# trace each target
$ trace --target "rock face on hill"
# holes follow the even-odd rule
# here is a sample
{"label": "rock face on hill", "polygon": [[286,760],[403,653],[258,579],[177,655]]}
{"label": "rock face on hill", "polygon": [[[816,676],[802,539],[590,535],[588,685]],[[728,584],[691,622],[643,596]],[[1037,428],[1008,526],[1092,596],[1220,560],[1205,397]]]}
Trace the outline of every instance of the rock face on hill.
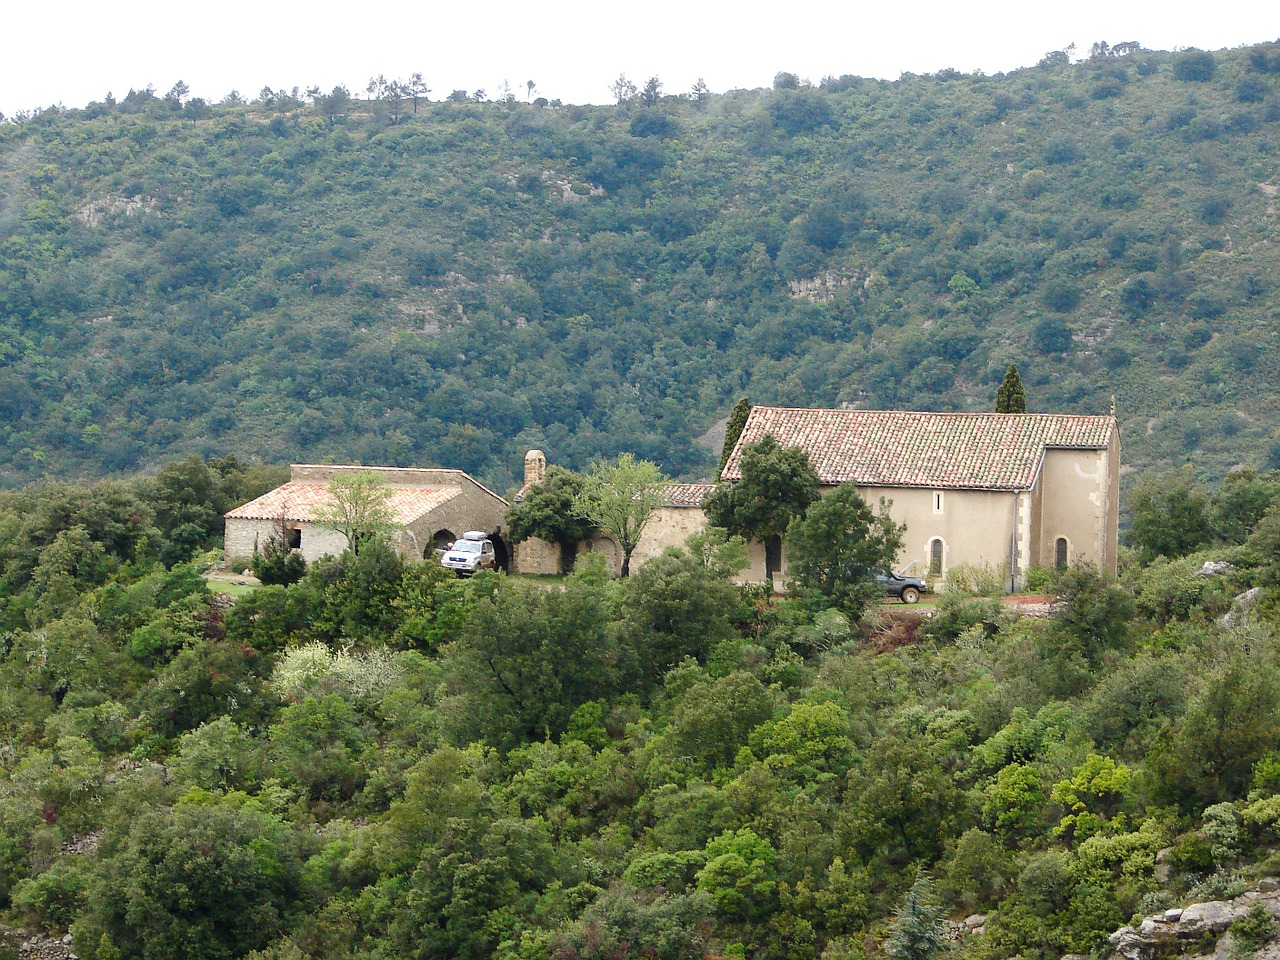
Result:
{"label": "rock face on hill", "polygon": [[[1113,950],[1110,960],[1153,960],[1169,957],[1210,957],[1226,959],[1232,952],[1232,936],[1227,930],[1234,921],[1244,916],[1255,902],[1260,902],[1272,917],[1280,917],[1280,882],[1273,877],[1259,881],[1257,888],[1229,901],[1211,901],[1169,910],[1143,919],[1136,929],[1129,926],[1119,929],[1109,937]],[[1280,960],[1280,942],[1263,945],[1254,956],[1263,960]]]}

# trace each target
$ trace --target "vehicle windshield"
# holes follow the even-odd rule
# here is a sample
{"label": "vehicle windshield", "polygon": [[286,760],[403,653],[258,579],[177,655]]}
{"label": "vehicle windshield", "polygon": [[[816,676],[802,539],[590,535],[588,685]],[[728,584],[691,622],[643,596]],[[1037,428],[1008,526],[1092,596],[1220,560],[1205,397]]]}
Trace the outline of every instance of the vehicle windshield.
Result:
{"label": "vehicle windshield", "polygon": [[452,552],[461,553],[482,553],[483,541],[467,540],[457,540],[452,548]]}

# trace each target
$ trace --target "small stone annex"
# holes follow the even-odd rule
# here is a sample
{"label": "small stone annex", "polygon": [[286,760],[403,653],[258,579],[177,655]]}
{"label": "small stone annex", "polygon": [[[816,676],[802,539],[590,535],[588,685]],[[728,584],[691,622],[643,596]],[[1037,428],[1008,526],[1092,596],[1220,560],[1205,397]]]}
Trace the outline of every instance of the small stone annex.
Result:
{"label": "small stone annex", "polygon": [[[891,501],[890,515],[907,526],[898,571],[941,579],[957,564],[989,565],[1004,572],[1009,589],[1021,589],[1030,566],[1052,568],[1087,561],[1114,575],[1117,561],[1120,437],[1114,417],[1045,414],[945,413],[794,408],[754,406],[722,472],[723,482],[740,481],[742,449],[770,435],[782,446],[806,449],[825,490],[853,482],[868,502]],[[750,544],[751,566],[744,576],[763,581],[786,576],[785,544]]]}
{"label": "small stone annex", "polygon": [[[715,488],[711,483],[670,483],[664,489],[664,503],[654,511],[632,556],[633,569],[672,546],[682,546],[688,537],[706,527],[707,521],[702,508],[703,499]],[[514,549],[513,571],[521,573],[534,574],[554,574],[559,572],[560,554],[557,546],[535,538],[518,543]],[[546,473],[547,459],[542,450],[530,450],[525,457],[524,484],[515,499],[519,502],[528,488],[542,480]],[[582,543],[580,550],[603,553],[616,571],[621,569],[621,551],[609,537],[599,536]]]}
{"label": "small stone annex", "polygon": [[347,547],[346,538],[339,532],[315,523],[318,509],[328,501],[328,481],[344,473],[373,472],[381,476],[391,491],[388,500],[397,528],[391,543],[405,557],[427,558],[468,530],[482,530],[493,540],[499,567],[509,567],[509,550],[502,533],[507,501],[462,471],[447,469],[295,464],[291,466],[289,482],[225,514],[225,555],[248,557],[271,537],[283,530],[288,542],[309,562],[325,555],[338,555]]}

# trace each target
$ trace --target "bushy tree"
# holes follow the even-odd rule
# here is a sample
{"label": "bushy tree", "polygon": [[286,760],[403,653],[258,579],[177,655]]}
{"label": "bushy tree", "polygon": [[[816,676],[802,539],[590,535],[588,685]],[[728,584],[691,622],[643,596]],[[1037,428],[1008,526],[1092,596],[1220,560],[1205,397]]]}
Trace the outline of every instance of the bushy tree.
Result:
{"label": "bushy tree", "polygon": [[697,535],[687,551],[673,547],[645,563],[623,586],[618,609],[619,627],[647,683],[657,684],[668,669],[688,656],[704,662],[716,644],[736,635],[735,624],[743,615],[743,591],[730,580],[745,566],[746,557],[740,541],[727,541],[722,530],[712,527],[709,533]]}
{"label": "bushy tree", "polygon": [[327,482],[327,500],[315,511],[314,522],[343,534],[351,551],[357,555],[366,542],[384,537],[394,528],[394,514],[389,504],[391,491],[381,476],[373,471],[359,471],[352,473],[340,473]]}
{"label": "bushy tree", "polygon": [[613,460],[601,460],[594,463],[585,488],[579,501],[579,511],[588,521],[616,543],[622,554],[621,576],[629,576],[631,558],[655,509],[662,504],[668,479],[654,462],[635,458],[631,453],[623,453]]}
{"label": "bushy tree", "polygon": [[782,448],[771,434],[743,449],[741,460],[742,477],[738,482],[721,482],[703,504],[711,523],[727,530],[731,534],[762,542],[771,537],[783,535],[792,521],[800,517],[818,497],[819,479],[806,451],[799,447]]}
{"label": "bushy tree", "polygon": [[892,960],[935,960],[946,952],[947,943],[940,910],[935,900],[931,881],[922,870],[895,911],[889,934],[884,946],[885,954]]}
{"label": "bushy tree", "polygon": [[1179,470],[1144,475],[1136,481],[1126,501],[1132,522],[1125,541],[1138,549],[1143,560],[1148,562],[1158,556],[1174,558],[1193,552],[1210,541],[1209,498],[1206,489],[1195,480],[1193,468],[1189,465]]}
{"label": "bushy tree", "polygon": [[1190,49],[1180,54],[1174,62],[1173,75],[1179,80],[1191,82],[1206,82],[1212,79],[1217,71],[1217,63],[1213,55],[1205,51]]}
{"label": "bushy tree", "polygon": [[893,523],[884,500],[874,513],[853,484],[842,484],[810,506],[806,515],[791,522],[787,532],[789,563],[788,575],[794,590],[815,604],[840,609],[852,620],[859,618],[864,608],[879,595],[880,589],[874,578],[877,568],[892,566],[902,543],[905,525]]}
{"label": "bushy tree", "polygon": [[110,955],[141,960],[161,960],[179,955],[194,960],[228,960],[264,946],[284,933],[286,917],[302,895],[301,845],[285,824],[253,802],[219,802],[210,797],[208,802],[192,802],[137,811],[104,838],[88,899],[89,911],[72,928],[79,954],[101,957],[103,943],[116,952]]}
{"label": "bushy tree", "polygon": [[1228,544],[1243,544],[1280,494],[1280,476],[1273,470],[1260,475],[1248,468],[1229,472],[1217,490],[1211,495],[1208,513],[1209,523],[1215,537]]}
{"label": "bushy tree", "polygon": [[261,583],[269,585],[287,585],[299,581],[306,572],[306,562],[300,552],[295,551],[288,546],[285,520],[281,517],[276,526],[261,547],[256,547],[251,561],[253,574]]}
{"label": "bushy tree", "polygon": [[524,491],[523,497],[511,506],[505,515],[508,536],[512,543],[519,543],[534,537],[557,545],[560,550],[560,569],[562,573],[571,569],[577,546],[591,535],[594,527],[582,514],[580,507],[587,481],[581,475],[562,467],[553,465],[548,467],[542,480]]}
{"label": "bushy tree", "polygon": [[631,678],[608,622],[608,599],[611,587],[593,576],[590,564],[582,563],[561,589],[549,590],[539,585],[484,574],[472,579],[475,599],[461,628],[461,637],[442,649],[450,694],[458,698],[453,720],[462,736],[510,746],[528,740],[561,734],[578,705],[616,693],[622,680]]}
{"label": "bushy tree", "polygon": [[752,407],[750,400],[746,397],[742,397],[735,404],[731,411],[726,426],[726,434],[716,474],[717,481],[726,464],[744,429]]}

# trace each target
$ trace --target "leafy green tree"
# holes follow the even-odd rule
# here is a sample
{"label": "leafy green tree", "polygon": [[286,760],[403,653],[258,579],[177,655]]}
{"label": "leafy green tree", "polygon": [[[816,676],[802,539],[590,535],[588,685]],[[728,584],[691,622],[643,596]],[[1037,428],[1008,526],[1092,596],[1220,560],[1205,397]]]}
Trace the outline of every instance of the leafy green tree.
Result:
{"label": "leafy green tree", "polygon": [[1190,82],[1206,82],[1212,79],[1217,71],[1217,62],[1211,53],[1194,49],[1190,49],[1180,54],[1174,61],[1173,74],[1179,80]]}
{"label": "leafy green tree", "polygon": [[300,552],[295,551],[288,546],[288,532],[282,516],[261,547],[256,547],[251,561],[253,574],[264,585],[288,585],[299,581],[306,572],[306,562]]}
{"label": "leafy green tree", "polygon": [[842,484],[809,507],[805,516],[792,521],[787,532],[790,563],[788,573],[795,590],[815,603],[839,609],[853,621],[860,617],[865,607],[879,595],[880,589],[874,578],[875,569],[892,566],[902,543],[905,525],[893,523],[884,499],[875,513],[852,484]]}
{"label": "leafy green tree", "polygon": [[770,913],[776,899],[778,878],[775,866],[776,853],[772,845],[749,828],[727,831],[709,842],[706,849],[707,864],[697,875],[698,888],[709,895],[720,913],[732,918],[750,919],[764,916]]}
{"label": "leafy green tree", "polygon": [[885,954],[892,960],[936,960],[947,951],[947,943],[940,909],[936,903],[931,880],[924,872],[920,871],[910,889],[905,895],[895,911],[889,934],[884,946]]}
{"label": "leafy green tree", "polygon": [[756,727],[768,720],[774,710],[774,699],[767,688],[755,677],[743,671],[735,671],[721,678],[695,683],[678,698],[672,709],[670,724],[666,732],[667,747],[676,756],[689,759],[707,769],[731,764]]}
{"label": "leafy green tree", "polygon": [[1189,465],[1178,470],[1144,475],[1136,481],[1126,500],[1131,522],[1125,541],[1137,549],[1145,563],[1159,556],[1174,558],[1193,552],[1210,541],[1209,498],[1206,489],[1195,480],[1193,468]]}
{"label": "leafy green tree", "polygon": [[730,580],[746,565],[741,542],[729,542],[718,528],[709,528],[692,543],[688,552],[673,547],[645,563],[622,587],[618,609],[618,627],[648,684],[657,685],[669,668],[689,656],[703,663],[718,642],[736,637],[735,623],[744,615],[742,590]]}
{"label": "leafy green tree", "polygon": [[312,565],[310,580],[314,585],[323,585],[323,606],[313,622],[317,630],[332,640],[369,640],[390,638],[400,624],[401,612],[394,603],[400,595],[406,568],[405,559],[382,538],[367,540],[359,553],[345,552],[338,558],[323,559]]}
{"label": "leafy green tree", "polygon": [[323,587],[307,578],[291,586],[265,585],[240,598],[226,614],[224,624],[228,641],[247,645],[259,654],[271,654],[290,644],[312,639],[321,632],[317,621],[323,609],[324,599]]}
{"label": "leafy green tree", "polygon": [[397,956],[419,958],[492,957],[504,941],[520,940],[522,932],[536,928],[534,913],[546,888],[556,879],[558,863],[548,824],[542,818],[480,817],[453,823],[442,842],[423,851],[421,859],[390,913],[391,941]]}
{"label": "leafy green tree", "polygon": [[228,960],[264,946],[285,932],[286,918],[302,896],[301,843],[282,822],[251,800],[240,804],[213,801],[132,811],[104,837],[88,899],[89,909],[72,927],[78,953],[102,957],[102,944],[108,944],[114,957],[158,960],[179,955],[196,960]]}
{"label": "leafy green tree", "polygon": [[315,511],[314,522],[339,532],[344,536],[352,553],[357,554],[366,543],[376,538],[383,538],[394,529],[394,514],[389,504],[391,491],[381,476],[374,471],[359,471],[352,473],[342,473],[332,478],[327,485],[328,499]]}
{"label": "leafy green tree", "polygon": [[1243,544],[1280,495],[1280,476],[1273,470],[1260,475],[1248,468],[1229,472],[1217,490],[1211,495],[1208,513],[1209,524],[1216,538],[1228,544]]}
{"label": "leafy green tree", "polygon": [[1264,755],[1280,746],[1280,678],[1270,657],[1261,649],[1229,649],[1209,674],[1181,718],[1168,720],[1147,754],[1159,798],[1179,803],[1186,811],[1198,811],[1215,802],[1228,801],[1245,795],[1253,767]]}
{"label": "leafy green tree", "polygon": [[579,513],[590,523],[615,542],[622,554],[621,576],[629,576],[631,558],[653,513],[663,502],[664,492],[668,479],[653,462],[636,459],[631,453],[623,453],[613,460],[599,460],[594,463],[579,502]]}
{"label": "leafy green tree", "polygon": [[505,518],[509,539],[516,544],[534,537],[558,545],[560,552],[560,567],[562,574],[572,569],[574,555],[579,544],[590,536],[593,530],[592,524],[579,512],[587,481],[581,475],[562,467],[553,465],[548,467],[542,480],[525,491],[522,498],[510,507]]}
{"label": "leafy green tree", "polygon": [[915,862],[934,862],[940,858],[948,843],[966,826],[967,808],[954,777],[943,767],[938,746],[921,737],[877,739],[849,774],[844,805],[835,827],[840,840],[854,849],[874,873],[889,874]]}
{"label": "leafy green tree", "polygon": [[1037,824],[1047,800],[1041,776],[1035,767],[1015,762],[1003,767],[983,791],[982,810],[984,825],[1008,842],[1025,838]]}
{"label": "leafy green tree", "polygon": [[627,672],[608,622],[608,596],[612,588],[591,575],[586,563],[558,589],[548,590],[539,585],[487,575],[472,579],[476,596],[462,628],[462,636],[442,649],[450,693],[458,699],[452,718],[464,743],[478,736],[504,747],[562,733],[578,705],[616,693]]}
{"label": "leafy green tree", "polygon": [[1107,650],[1125,650],[1129,646],[1136,607],[1132,595],[1092,565],[1084,564],[1069,568],[1058,575],[1053,585],[1059,600],[1052,618],[1053,629],[1046,637],[1046,657],[1066,658],[1073,653],[1081,655],[1090,665],[1100,665]]}
{"label": "leafy green tree", "polygon": [[1026,400],[1025,391],[1016,366],[1011,363],[997,392],[995,412],[1019,414],[1026,412]]}
{"label": "leafy green tree", "polygon": [[1060,781],[1053,786],[1050,799],[1062,809],[1063,815],[1053,833],[1068,838],[1071,842],[1078,843],[1096,834],[1124,828],[1124,820],[1122,815],[1132,804],[1134,796],[1131,784],[1132,772],[1128,767],[1109,757],[1091,753],[1084,762],[1071,771],[1070,778]]}
{"label": "leafy green tree", "polygon": [[286,707],[269,731],[273,760],[288,783],[300,787],[311,800],[349,801],[363,784],[366,774],[361,756],[367,737],[353,708],[340,696],[329,695],[316,699],[310,697]]}
{"label": "leafy green tree", "polygon": [[744,448],[741,459],[742,480],[732,483],[720,483],[704,503],[704,509],[713,524],[724,528],[732,535],[741,536],[761,542],[784,534],[791,523],[798,518],[818,499],[819,479],[806,451],[799,447],[784,448],[770,435]]}

